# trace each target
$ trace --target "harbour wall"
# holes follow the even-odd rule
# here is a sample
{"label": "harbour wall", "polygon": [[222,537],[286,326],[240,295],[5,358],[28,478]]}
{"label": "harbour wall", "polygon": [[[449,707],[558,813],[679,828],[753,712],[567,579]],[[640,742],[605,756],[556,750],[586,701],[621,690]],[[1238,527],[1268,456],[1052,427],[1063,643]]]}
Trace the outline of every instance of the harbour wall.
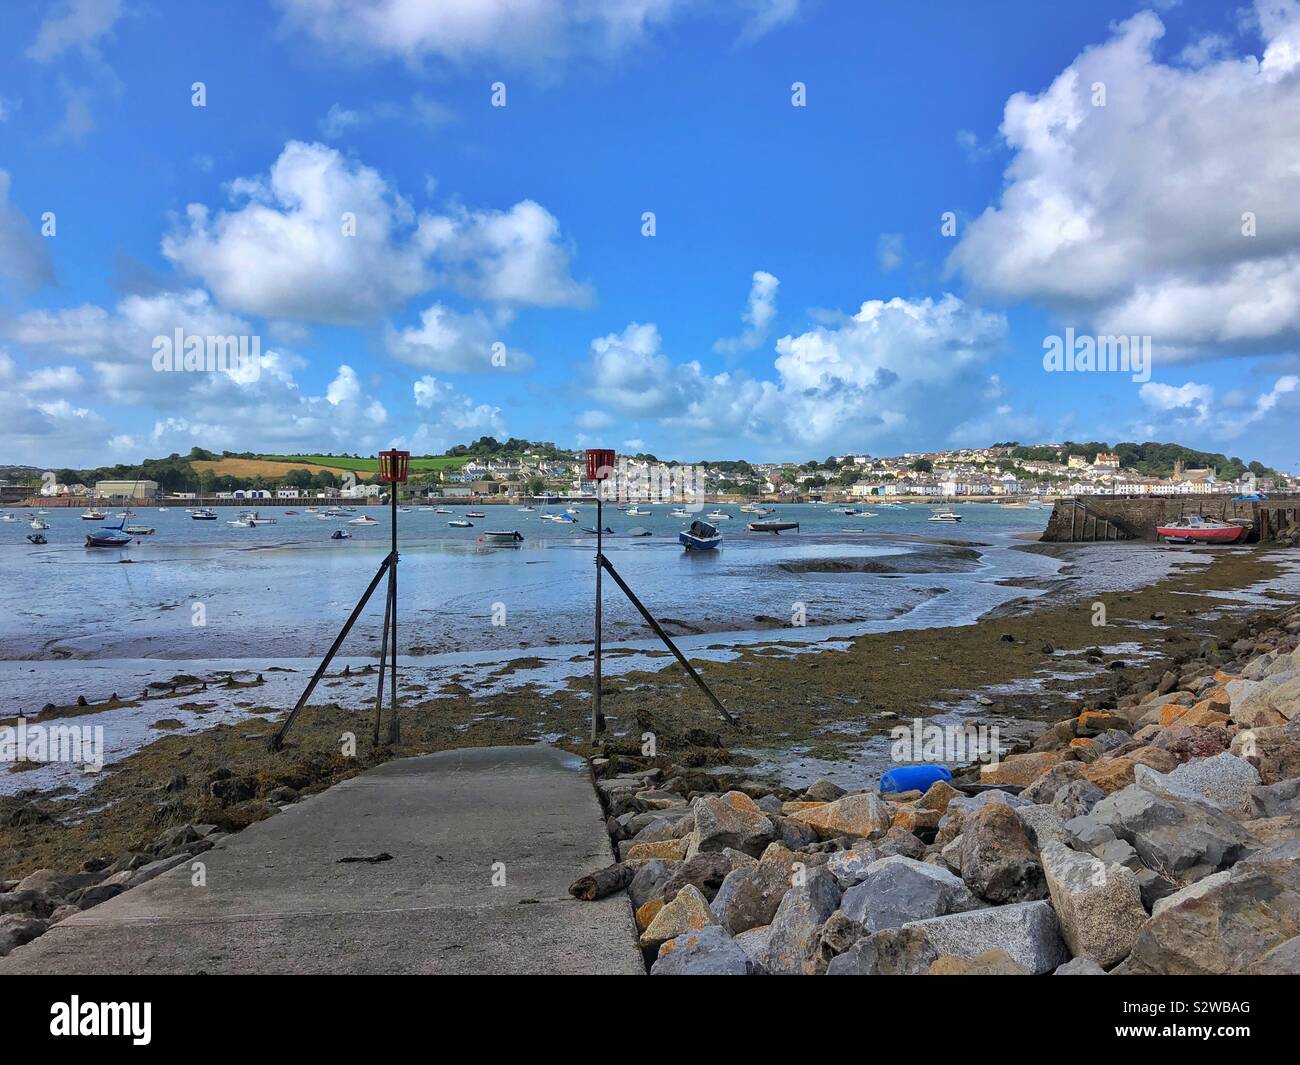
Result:
{"label": "harbour wall", "polygon": [[1192,513],[1219,520],[1248,520],[1255,523],[1247,541],[1257,541],[1295,522],[1300,515],[1300,496],[1274,496],[1265,501],[1235,501],[1228,495],[1186,495],[1145,497],[1091,496],[1057,500],[1041,540],[1045,542],[1085,542],[1111,540],[1158,540],[1157,527]]}

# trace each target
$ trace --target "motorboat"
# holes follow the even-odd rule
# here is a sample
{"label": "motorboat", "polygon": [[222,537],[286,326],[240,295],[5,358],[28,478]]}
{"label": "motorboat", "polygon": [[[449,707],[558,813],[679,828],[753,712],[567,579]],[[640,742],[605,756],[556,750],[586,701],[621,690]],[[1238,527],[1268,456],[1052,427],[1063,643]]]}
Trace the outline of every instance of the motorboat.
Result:
{"label": "motorboat", "polygon": [[934,512],[927,520],[931,522],[948,523],[956,523],[962,521],[962,516],[950,509]]}
{"label": "motorboat", "polygon": [[240,516],[245,518],[255,526],[272,524],[276,524],[277,518],[261,516],[257,511],[248,511]]}
{"label": "motorboat", "polygon": [[652,514],[651,509],[644,509],[634,503],[626,512],[630,516],[648,516]]}
{"label": "motorboat", "polygon": [[470,511],[465,512],[467,518],[481,518],[486,517],[486,512]]}
{"label": "motorboat", "polygon": [[1156,528],[1157,533],[1169,543],[1234,543],[1241,539],[1251,526],[1247,524],[1239,524],[1206,518],[1198,514],[1192,514]]}
{"label": "motorboat", "polygon": [[470,528],[474,527],[473,522],[461,519],[454,519],[447,522],[447,526],[459,528]]}
{"label": "motorboat", "polygon": [[485,543],[494,544],[517,544],[523,541],[523,535],[516,530],[489,530],[484,533],[481,538]]}
{"label": "motorboat", "polygon": [[82,520],[93,521],[101,521],[106,520],[107,514],[98,510],[93,508],[89,508],[80,515]]}
{"label": "motorboat", "polygon": [[30,527],[35,530],[46,530],[50,529],[49,523],[38,517],[33,519],[30,523]]}
{"label": "motorboat", "polygon": [[689,529],[679,532],[678,537],[679,541],[686,550],[714,550],[720,544],[722,537],[716,526],[701,520],[696,520],[691,523]]}
{"label": "motorboat", "polygon": [[448,515],[452,513],[450,509],[443,507],[439,507],[435,509],[435,513],[443,515]]}
{"label": "motorboat", "polygon": [[[583,527],[583,531],[594,536],[598,534],[598,530],[593,527]],[[602,531],[606,535],[613,535],[613,529],[609,527],[604,527]]]}
{"label": "motorboat", "polygon": [[34,545],[44,545],[48,543],[47,537],[40,533],[27,534],[27,540]]}
{"label": "motorboat", "polygon": [[240,516],[239,518],[227,522],[227,525],[236,528],[255,528],[254,524],[247,516]]}
{"label": "motorboat", "polygon": [[670,516],[677,517],[689,517],[689,512],[682,508],[675,508],[670,512]]}
{"label": "motorboat", "polygon": [[352,538],[352,534],[345,530],[337,529],[331,534],[330,539],[335,540],[343,540]]}
{"label": "motorboat", "polygon": [[727,513],[715,510],[707,515],[708,520],[711,521],[730,520],[733,516]]}
{"label": "motorboat", "polygon": [[192,520],[216,520],[218,516],[215,511],[208,508],[196,508],[189,513]]}
{"label": "motorboat", "polygon": [[380,524],[376,519],[368,515],[361,515],[348,521],[348,525],[359,526],[374,526]]}
{"label": "motorboat", "polygon": [[153,535],[155,531],[154,527],[141,524],[123,525],[123,531],[133,536]]}
{"label": "motorboat", "polygon": [[524,506],[517,508],[518,512],[522,513],[531,512],[535,511],[535,508],[531,506]]}
{"label": "motorboat", "polygon": [[870,518],[878,515],[874,512],[862,510],[857,510],[848,515],[854,518]]}
{"label": "motorboat", "polygon": [[783,531],[799,530],[799,522],[781,521],[765,521],[761,520],[748,523],[748,530],[755,532],[779,533]]}

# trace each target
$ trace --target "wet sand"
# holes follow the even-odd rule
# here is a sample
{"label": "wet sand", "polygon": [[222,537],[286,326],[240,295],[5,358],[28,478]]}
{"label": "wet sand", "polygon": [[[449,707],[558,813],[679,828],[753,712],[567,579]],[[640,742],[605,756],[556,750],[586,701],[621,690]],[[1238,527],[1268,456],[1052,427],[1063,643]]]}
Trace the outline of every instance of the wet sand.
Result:
{"label": "wet sand", "polygon": [[[1106,705],[1136,684],[1160,676],[1166,659],[1194,652],[1205,639],[1230,639],[1252,609],[1300,600],[1300,556],[1272,549],[1184,550],[1158,559],[1163,576],[1141,589],[1126,589],[1125,575],[1146,573],[1150,555],[1102,554],[1092,545],[1026,545],[1066,561],[1066,567],[1031,599],[1016,600],[976,623],[945,628],[901,629],[796,643],[809,635],[787,628],[768,640],[691,656],[741,727],[727,728],[667,653],[612,653],[605,679],[606,747],[611,753],[639,751],[644,732],[654,732],[662,762],[729,777],[766,776],[778,787],[831,769],[865,787],[886,764],[880,748],[898,719],[964,714],[977,723],[998,723],[1012,738],[1031,735],[1042,723],[1088,706]],[[440,680],[404,678],[401,744],[371,749],[372,674],[333,675],[296,723],[286,751],[272,754],[265,743],[288,706],[250,685],[244,699],[257,711],[198,733],[166,734],[119,762],[88,788],[21,792],[0,799],[0,877],[16,877],[44,865],[73,870],[89,859],[111,859],[173,825],[192,821],[237,828],[273,813],[265,796],[279,785],[312,792],[391,757],[462,747],[546,741],[585,754],[591,702],[586,659],[574,654],[571,675],[554,684],[506,684],[452,669]],[[250,798],[226,805],[209,796],[208,782],[221,773],[246,782]],[[536,662],[519,660],[497,668],[525,679]],[[356,734],[356,757],[341,754],[344,733]],[[52,707],[47,719],[85,713],[86,708]],[[1105,605],[1105,626],[1096,626],[1096,602]],[[620,658],[636,666],[619,673]]]}

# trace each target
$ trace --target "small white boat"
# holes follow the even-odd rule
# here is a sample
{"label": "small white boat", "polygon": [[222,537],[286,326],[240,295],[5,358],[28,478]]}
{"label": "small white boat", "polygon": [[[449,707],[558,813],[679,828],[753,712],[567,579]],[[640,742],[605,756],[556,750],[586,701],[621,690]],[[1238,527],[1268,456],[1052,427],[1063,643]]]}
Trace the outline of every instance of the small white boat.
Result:
{"label": "small white boat", "polygon": [[523,513],[528,512],[532,512],[536,509],[531,506],[525,506],[517,508],[518,512]]}
{"label": "small white boat", "polygon": [[485,512],[471,511],[466,511],[466,517],[471,518],[482,518],[486,516]]}
{"label": "small white boat", "polygon": [[216,520],[218,516],[215,511],[208,508],[197,508],[189,512],[192,520]]}
{"label": "small white boat", "polygon": [[16,516],[9,514],[0,515],[0,522],[9,523],[15,523],[19,520]]}
{"label": "small white boat", "polygon": [[166,507],[158,507],[157,510],[159,512],[168,512],[170,508]]}
{"label": "small white boat", "polygon": [[255,527],[253,522],[247,518],[241,516],[241,517],[227,522],[227,525],[236,528],[253,528]]}
{"label": "small white boat", "polygon": [[348,525],[359,526],[372,526],[380,524],[376,519],[368,515],[362,515],[348,521]]}
{"label": "small white boat", "polygon": [[680,508],[676,508],[670,511],[670,516],[677,517],[689,517],[689,513],[684,509]]}
{"label": "small white boat", "polygon": [[927,520],[931,522],[948,523],[957,523],[963,520],[962,516],[950,509],[937,511],[930,516]]}
{"label": "small white boat", "polygon": [[304,508],[304,512],[307,513],[314,514],[318,512],[318,508],[309,506],[309,507]]}
{"label": "small white boat", "polygon": [[140,524],[123,525],[123,532],[136,536],[153,535],[155,531],[154,527]]}
{"label": "small white boat", "polygon": [[876,512],[864,511],[855,511],[848,515],[855,518],[869,518],[877,516]]}
{"label": "small white boat", "polygon": [[[30,521],[30,528],[37,530],[47,530],[51,527],[49,523],[38,517]],[[12,516],[6,516],[11,520],[12,520]]]}
{"label": "small white boat", "polygon": [[450,509],[443,507],[439,507],[435,509],[435,513],[446,515],[453,513]]}
{"label": "small white boat", "polygon": [[649,515],[653,512],[648,509],[643,509],[639,506],[634,504],[625,512],[630,516],[645,516]]}
{"label": "small white boat", "polygon": [[707,515],[707,517],[710,521],[729,520],[733,517],[727,513],[715,510]]}
{"label": "small white boat", "polygon": [[489,530],[484,533],[482,538],[485,543],[494,544],[517,544],[523,541],[524,537],[518,531],[512,530],[499,530],[493,531]]}
{"label": "small white boat", "polygon": [[418,508],[420,512],[436,512],[434,507],[430,506],[422,506]]}
{"label": "small white boat", "polygon": [[80,515],[82,520],[93,521],[105,521],[108,515],[93,508],[89,508]]}
{"label": "small white boat", "polygon": [[447,522],[447,526],[459,528],[470,528],[474,527],[471,521],[460,519],[454,519]]}
{"label": "small white boat", "polygon": [[252,525],[256,526],[270,524],[275,524],[277,519],[270,517],[261,516],[257,511],[248,511],[240,515],[241,519],[246,520]]}

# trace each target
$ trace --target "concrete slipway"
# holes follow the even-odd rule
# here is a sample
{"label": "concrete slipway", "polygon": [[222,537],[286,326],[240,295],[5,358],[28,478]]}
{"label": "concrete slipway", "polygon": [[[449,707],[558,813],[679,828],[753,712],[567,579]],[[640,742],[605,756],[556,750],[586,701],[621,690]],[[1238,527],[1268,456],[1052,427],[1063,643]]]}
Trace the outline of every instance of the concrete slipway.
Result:
{"label": "concrete slipway", "polygon": [[[0,974],[220,973],[643,974],[629,901],[621,894],[590,904],[569,898],[566,887],[576,878],[613,860],[598,801],[581,758],[545,746],[466,749],[392,761],[317,794],[229,837],[196,858],[206,866],[206,887],[193,886],[190,862],[62,923],[0,962]],[[349,862],[385,854],[392,860]]]}

